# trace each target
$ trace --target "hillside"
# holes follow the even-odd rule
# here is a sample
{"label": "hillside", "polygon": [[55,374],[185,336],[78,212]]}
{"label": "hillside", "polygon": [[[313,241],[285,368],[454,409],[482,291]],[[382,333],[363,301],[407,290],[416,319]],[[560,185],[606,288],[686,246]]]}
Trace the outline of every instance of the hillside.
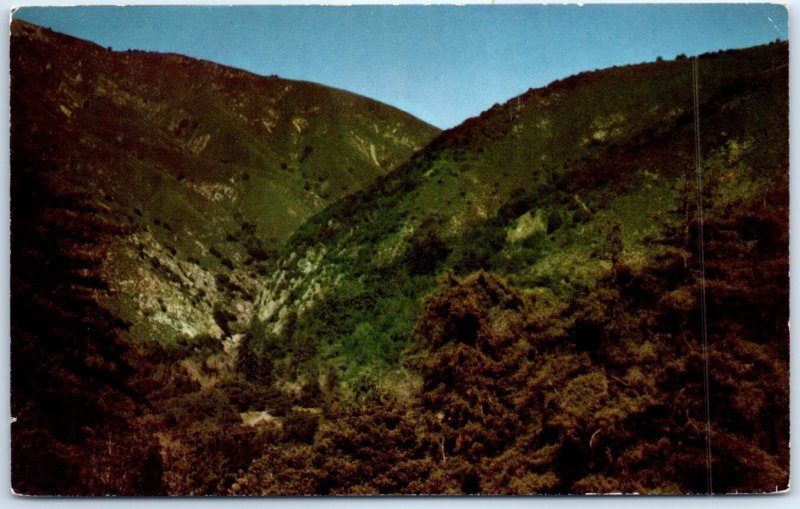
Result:
{"label": "hillside", "polygon": [[[17,21],[12,24],[12,63],[13,145],[19,175],[31,165],[38,171],[48,166],[56,170],[42,175],[60,194],[87,194],[93,205],[133,232],[121,243],[115,243],[103,269],[109,272],[113,288],[123,294],[142,294],[140,302],[120,304],[119,314],[137,323],[142,313],[154,315],[148,320],[191,336],[215,327],[207,309],[194,309],[184,290],[214,292],[214,276],[223,275],[249,290],[247,273],[255,273],[300,224],[327,204],[357,190],[393,168],[433,137],[435,129],[394,108],[345,92],[313,84],[260,76],[187,57],[130,51],[117,54],[89,43]],[[21,157],[36,157],[38,161],[21,163]]]}
{"label": "hillside", "polygon": [[[644,491],[649,492],[702,492],[708,490],[703,459],[703,403],[700,287],[705,279],[711,378],[712,441],[719,447],[714,458],[714,490],[769,490],[786,484],[788,425],[788,197],[787,46],[776,43],[767,46],[702,55],[698,60],[700,150],[703,178],[705,278],[699,271],[692,60],[687,58],[584,73],[523,94],[443,133],[399,169],[347,200],[334,204],[305,224],[293,237],[256,303],[252,336],[246,345],[256,356],[269,357],[274,379],[313,387],[335,374],[340,390],[356,401],[377,399],[420,405],[444,418],[441,456],[467,461],[485,491],[516,491],[502,484],[497,472],[516,464],[508,454],[537,455],[531,443],[548,444],[547,457],[520,468],[534,479],[517,487],[524,492]],[[482,427],[478,401],[495,398],[510,418]],[[673,447],[685,447],[685,457],[666,460],[662,456]],[[522,364],[501,368],[506,355],[528,357]],[[494,439],[501,442],[479,453],[469,448]],[[605,453],[595,448],[599,433],[608,433]],[[519,400],[526,385],[537,402]],[[496,427],[512,430],[503,439],[492,435]],[[741,407],[749,399],[758,412]]]}
{"label": "hillside", "polygon": [[87,495],[521,494],[771,492],[789,487],[788,44],[780,43],[588,72],[533,89],[442,133],[391,107],[318,85],[260,76],[180,56],[113,51],[14,21],[11,52],[12,340],[12,486],[21,493]]}
{"label": "hillside", "polygon": [[[578,75],[512,99],[444,133],[395,172],[347,200],[336,203],[304,225],[292,239],[273,276],[261,283],[265,287],[256,309],[257,326],[279,333],[292,313],[325,305],[325,299],[387,293],[394,299],[399,292],[385,278],[408,289],[409,306],[419,306],[418,297],[434,288],[438,275],[450,270],[461,276],[480,269],[496,271],[521,286],[540,289],[555,299],[592,286],[609,264],[597,254],[613,229],[620,229],[623,257],[639,266],[651,257],[665,223],[674,223],[692,202],[690,183],[694,176],[694,132],[690,59],[624,67]],[[747,198],[758,189],[776,188],[785,180],[786,146],[772,141],[786,139],[787,124],[773,122],[784,110],[785,47],[779,45],[704,55],[699,70],[703,157],[705,163],[769,169],[770,173],[727,174],[722,181],[732,189],[716,190],[730,201]],[[351,306],[338,306],[346,314]]]}
{"label": "hillside", "polygon": [[[248,326],[258,275],[298,226],[328,204],[363,188],[426,144],[439,130],[397,109],[351,93],[311,83],[268,77],[182,56],[134,51],[117,52],[15,19],[11,25],[11,153],[13,408],[21,429],[50,434],[58,427],[73,438],[56,435],[56,443],[85,440],[106,410],[145,404],[140,390],[132,387],[139,369],[151,369],[143,355],[166,348],[197,383],[205,380],[202,354],[197,361],[185,358],[193,351],[234,346]],[[109,393],[99,403],[86,395]],[[229,356],[223,356],[220,369],[228,369]],[[64,394],[51,393],[53,387],[63,387]]]}

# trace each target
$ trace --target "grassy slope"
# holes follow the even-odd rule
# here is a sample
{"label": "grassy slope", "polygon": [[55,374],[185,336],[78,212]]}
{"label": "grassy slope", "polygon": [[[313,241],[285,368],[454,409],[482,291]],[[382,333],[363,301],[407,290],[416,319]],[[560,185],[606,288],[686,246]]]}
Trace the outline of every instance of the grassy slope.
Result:
{"label": "grassy slope", "polygon": [[[527,93],[443,133],[407,163],[369,189],[328,208],[299,229],[257,303],[256,339],[281,357],[299,341],[304,345],[287,363],[287,377],[297,374],[296,365],[322,356],[348,368],[350,380],[360,372],[398,368],[424,295],[435,287],[438,275],[449,270],[464,274],[480,269],[497,271],[523,287],[535,288],[552,299],[566,299],[589,288],[608,268],[608,236],[618,227],[623,242],[622,255],[628,262],[641,265],[652,256],[663,225],[681,218],[694,165],[692,109],[691,60],[683,59],[581,74]],[[700,95],[704,158],[710,161],[726,159],[779,176],[784,172],[785,147],[773,141],[786,139],[786,124],[774,121],[785,109],[786,46],[773,45],[705,55],[700,58]],[[749,196],[765,179],[750,174],[740,179],[741,191]],[[299,313],[303,327],[284,327]],[[307,343],[321,342],[309,350]]]}
{"label": "grassy slope", "polygon": [[[158,206],[167,217],[186,222],[206,236],[217,229],[191,215],[231,216],[234,210],[259,226],[259,235],[282,242],[308,215],[336,198],[351,193],[392,168],[425,143],[437,130],[396,109],[343,91],[309,83],[260,76],[187,57],[136,52],[115,53],[82,41],[15,21],[12,40],[17,88],[28,93],[15,95],[17,118],[42,123],[47,119],[70,135],[72,154],[97,180],[96,185],[129,208],[151,209]],[[127,171],[111,172],[101,164],[112,155]],[[213,199],[214,184],[225,189],[225,204]],[[274,190],[283,189],[267,201],[263,189]],[[172,193],[179,193],[180,199],[164,199]]]}
{"label": "grassy slope", "polygon": [[[118,216],[117,221],[136,230],[127,242],[115,244],[104,268],[121,297],[107,302],[115,311],[143,328],[139,335],[174,336],[176,332],[191,335],[216,331],[209,309],[182,313],[181,309],[202,307],[196,294],[193,303],[181,296],[199,285],[204,293],[228,290],[212,283],[216,274],[234,278],[244,290],[235,297],[247,301],[248,280],[301,223],[328,203],[360,189],[408,157],[436,133],[436,129],[396,109],[353,94],[310,83],[267,77],[185,57],[132,51],[112,52],[90,43],[17,21],[12,24],[12,145],[17,154],[40,155],[30,168],[14,168],[17,173],[52,165],[47,179],[56,189],[86,192],[98,206]],[[187,324],[181,323],[181,314],[188,315]],[[157,294],[170,295],[159,303]],[[150,299],[136,297],[150,292]]]}

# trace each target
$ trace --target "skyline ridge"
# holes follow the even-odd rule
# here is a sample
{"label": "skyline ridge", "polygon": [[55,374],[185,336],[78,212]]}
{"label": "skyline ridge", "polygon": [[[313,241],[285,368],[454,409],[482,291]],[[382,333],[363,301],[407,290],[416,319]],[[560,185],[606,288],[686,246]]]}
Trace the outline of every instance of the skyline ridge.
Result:
{"label": "skyline ridge", "polygon": [[147,6],[25,7],[13,12],[13,19],[21,19],[116,50],[136,49],[178,54],[211,61],[261,75],[276,75],[289,79],[319,83],[369,97],[409,113],[436,127],[448,129],[508,98],[581,72],[670,58],[682,53],[688,55],[753,46],[787,38],[788,15],[785,6],[771,4],[641,5],[612,5],[575,6],[513,5],[491,6],[354,6],[350,8],[315,6]]}

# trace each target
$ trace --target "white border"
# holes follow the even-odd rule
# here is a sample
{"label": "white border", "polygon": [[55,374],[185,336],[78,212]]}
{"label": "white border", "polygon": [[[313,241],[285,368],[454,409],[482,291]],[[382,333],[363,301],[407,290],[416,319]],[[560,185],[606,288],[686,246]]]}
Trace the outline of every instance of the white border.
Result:
{"label": "white border", "polygon": [[[303,508],[329,506],[343,509],[373,507],[385,508],[408,507],[430,509],[448,506],[473,509],[489,504],[507,508],[552,508],[575,507],[610,508],[620,506],[654,508],[671,508],[677,504],[689,509],[723,505],[727,508],[772,507],[800,507],[800,495],[798,487],[788,493],[769,496],[657,497],[586,497],[582,496],[560,497],[452,497],[357,498],[309,497],[287,498],[157,498],[153,499],[131,498],[33,498],[12,496],[10,485],[10,446],[9,427],[10,419],[9,374],[9,167],[8,151],[9,109],[8,102],[9,26],[3,22],[0,37],[0,61],[3,74],[0,83],[3,106],[0,121],[6,134],[0,137],[0,209],[0,334],[2,345],[0,352],[0,424],[0,508],[38,508],[58,505],[66,507],[100,506],[109,503],[118,508],[140,508],[143,503],[155,508],[171,506],[228,507],[231,503],[251,507],[257,504],[266,504],[271,508]],[[790,168],[791,210],[790,214],[791,322],[800,324],[799,289],[794,276],[798,276],[800,221],[800,181],[796,169],[800,163],[798,150],[800,118],[797,107],[800,90],[800,81],[795,77],[800,57],[794,49],[795,27],[800,19],[798,12],[799,0],[780,2],[789,8],[790,71]],[[319,2],[303,0],[196,0],[189,2],[146,0],[130,0],[122,2],[95,0],[49,0],[42,2],[19,0],[0,0],[6,21],[13,5],[130,5],[177,4],[220,5],[273,5],[440,4],[444,5],[546,3],[554,4],[645,3],[615,0],[574,2],[541,2],[518,0],[487,1],[471,0],[448,1],[382,0],[330,0]],[[791,394],[792,450],[797,451],[797,434],[795,430],[800,402],[797,368],[791,371]],[[663,0],[656,3],[767,3],[736,0],[714,0],[703,2],[690,2],[686,0]],[[796,332],[791,330],[791,359],[796,361],[800,348]],[[798,480],[798,459],[792,454],[791,480]]]}

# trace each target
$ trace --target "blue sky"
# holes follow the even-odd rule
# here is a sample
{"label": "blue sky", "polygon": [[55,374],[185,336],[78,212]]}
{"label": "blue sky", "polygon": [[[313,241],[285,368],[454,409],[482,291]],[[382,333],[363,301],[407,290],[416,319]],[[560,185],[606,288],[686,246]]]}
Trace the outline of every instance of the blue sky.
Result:
{"label": "blue sky", "polygon": [[782,5],[750,4],[685,5],[673,4],[552,6],[411,6],[301,7],[255,6],[211,7],[204,6],[72,7],[22,8],[14,16],[117,49],[138,49],[180,53],[221,63],[263,74],[318,82],[359,93],[398,107],[444,129],[527,90],[581,71],[666,58],[728,48],[744,47],[788,38],[787,11]]}

